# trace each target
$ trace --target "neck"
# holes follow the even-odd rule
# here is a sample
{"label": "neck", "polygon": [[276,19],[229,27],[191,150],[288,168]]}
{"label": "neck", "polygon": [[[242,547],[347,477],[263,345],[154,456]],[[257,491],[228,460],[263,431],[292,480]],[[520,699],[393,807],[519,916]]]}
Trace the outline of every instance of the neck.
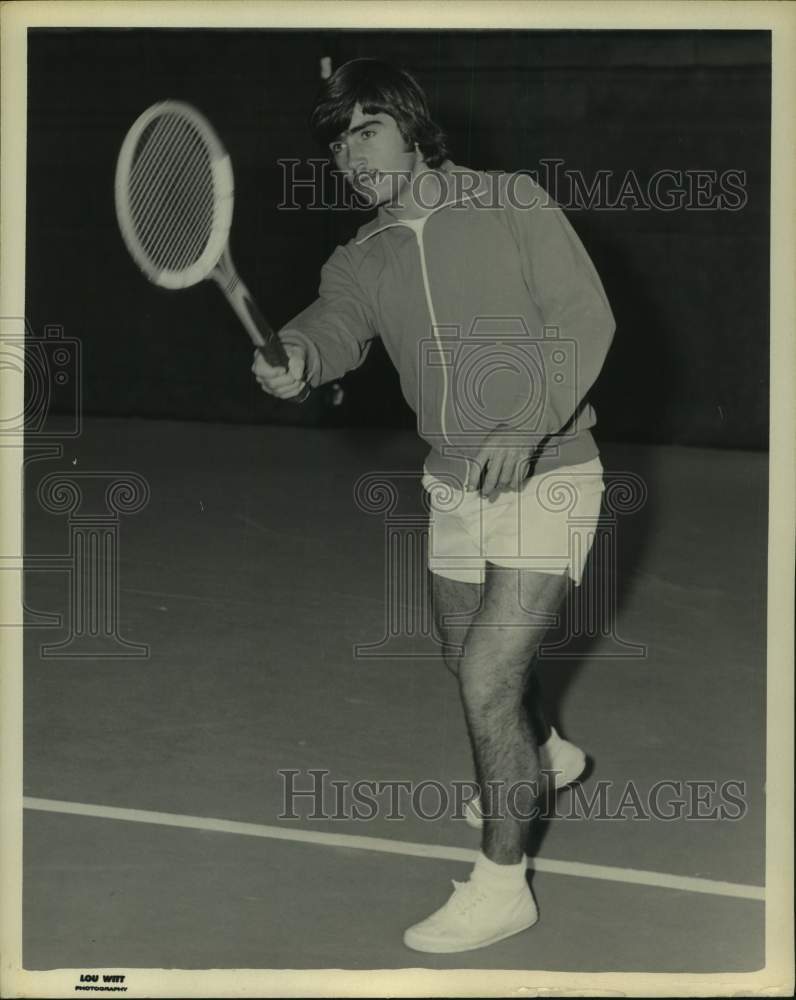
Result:
{"label": "neck", "polygon": [[385,211],[395,219],[417,219],[429,215],[440,202],[442,193],[448,187],[441,172],[433,170],[422,159],[415,166],[407,183],[403,188],[396,204],[385,206]]}

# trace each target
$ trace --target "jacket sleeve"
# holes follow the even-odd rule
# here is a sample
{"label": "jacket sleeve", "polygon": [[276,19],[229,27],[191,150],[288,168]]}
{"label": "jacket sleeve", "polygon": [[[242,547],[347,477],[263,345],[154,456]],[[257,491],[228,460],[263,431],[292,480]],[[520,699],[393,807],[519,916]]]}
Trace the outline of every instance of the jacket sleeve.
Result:
{"label": "jacket sleeve", "polygon": [[362,363],[367,355],[372,339],[377,335],[370,306],[353,270],[347,251],[344,247],[338,247],[322,268],[318,298],[280,330],[279,337],[285,344],[301,344],[307,351],[307,381],[314,387],[339,378]]}
{"label": "jacket sleeve", "polygon": [[544,359],[546,385],[545,404],[541,429],[547,434],[557,434],[570,423],[600,372],[614,335],[615,321],[599,277],[583,245],[559,206],[527,174],[508,175],[504,195],[507,218],[519,248],[523,274],[528,291],[540,312],[547,330],[541,342],[541,352]]}

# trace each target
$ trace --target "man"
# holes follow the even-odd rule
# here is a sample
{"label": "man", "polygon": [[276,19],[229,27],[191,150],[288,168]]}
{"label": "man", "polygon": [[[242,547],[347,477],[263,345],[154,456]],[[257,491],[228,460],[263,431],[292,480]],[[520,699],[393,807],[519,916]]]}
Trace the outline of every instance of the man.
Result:
{"label": "man", "polygon": [[314,386],[337,379],[362,362],[373,337],[380,336],[399,373],[405,397],[418,415],[418,430],[431,447],[423,473],[432,508],[430,554],[436,623],[450,651],[445,661],[457,677],[473,753],[483,818],[482,849],[470,877],[436,913],[405,931],[406,945],[424,952],[456,952],[487,945],[532,926],[538,915],[527,881],[524,847],[541,765],[557,774],[556,786],[576,779],[585,765],[584,753],[546,726],[531,666],[547,626],[561,608],[570,577],[579,583],[599,513],[603,472],[590,430],[596,419],[585,397],[601,369],[615,326],[599,278],[580,242],[560,210],[527,175],[481,174],[449,162],[443,134],[431,119],[424,94],[412,77],[377,60],[361,59],[345,64],[328,80],[314,110],[311,125],[354,190],[379,212],[350,242],[336,249],[323,268],[318,299],[280,331],[289,359],[289,370],[274,369],[258,356],[252,369],[265,391],[283,399],[296,395],[305,380]]}

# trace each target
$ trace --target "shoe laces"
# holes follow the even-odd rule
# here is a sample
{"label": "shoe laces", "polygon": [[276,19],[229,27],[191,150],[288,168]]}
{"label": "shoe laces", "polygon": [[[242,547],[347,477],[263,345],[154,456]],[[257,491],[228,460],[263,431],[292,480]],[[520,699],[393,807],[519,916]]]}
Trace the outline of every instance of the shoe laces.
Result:
{"label": "shoe laces", "polygon": [[473,881],[459,882],[453,879],[454,893],[450,900],[450,906],[459,915],[465,916],[488,897],[482,887]]}

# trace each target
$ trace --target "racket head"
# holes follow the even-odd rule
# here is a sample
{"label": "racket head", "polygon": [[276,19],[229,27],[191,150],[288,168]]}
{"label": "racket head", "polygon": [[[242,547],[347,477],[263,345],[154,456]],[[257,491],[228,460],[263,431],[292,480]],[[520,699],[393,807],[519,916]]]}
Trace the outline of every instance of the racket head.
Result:
{"label": "racket head", "polygon": [[207,278],[214,269],[226,246],[233,215],[234,181],[230,159],[209,121],[191,105],[180,101],[169,100],[152,105],[139,116],[128,131],[118,155],[115,177],[115,201],[117,218],[123,240],[135,262],[150,281],[168,289],[185,288]]}

